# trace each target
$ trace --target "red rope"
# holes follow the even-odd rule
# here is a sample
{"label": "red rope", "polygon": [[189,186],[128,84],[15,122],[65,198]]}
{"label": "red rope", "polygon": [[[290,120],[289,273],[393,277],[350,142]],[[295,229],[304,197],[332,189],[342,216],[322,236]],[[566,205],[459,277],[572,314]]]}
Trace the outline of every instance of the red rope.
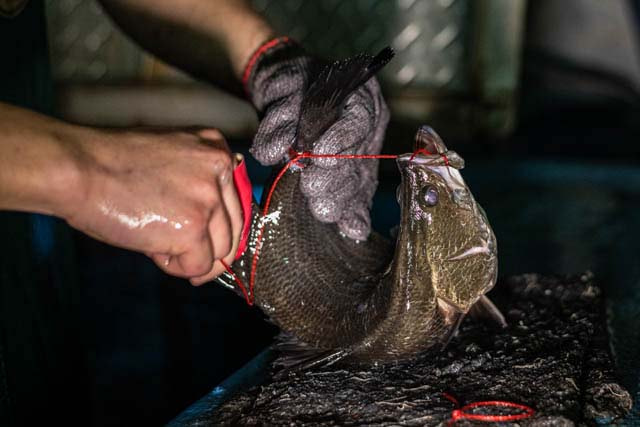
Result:
{"label": "red rope", "polygon": [[[260,226],[256,240],[256,248],[252,259],[248,292],[245,285],[226,263],[223,262],[223,266],[232,277],[242,292],[248,305],[252,306],[254,302],[254,289],[257,264],[263,236],[265,224],[264,219],[268,213],[272,196],[279,181],[289,168],[294,164],[299,167],[305,167],[298,160],[305,158],[325,158],[348,159],[396,159],[399,155],[385,154],[376,155],[338,154],[316,154],[308,152],[298,152],[290,148],[289,153],[290,159],[284,167],[280,171],[274,180],[269,190],[262,213],[263,222]],[[419,149],[414,152],[410,158],[410,162],[419,154],[424,154],[431,155],[430,152],[424,149]],[[442,155],[445,160],[445,164],[448,165],[448,160],[446,156]]]}
{"label": "red rope", "polygon": [[[492,401],[486,401],[474,402],[461,407],[457,399],[448,393],[443,393],[444,397],[454,403],[457,408],[453,410],[448,425],[453,425],[458,421],[463,419],[488,422],[501,422],[514,421],[532,417],[535,412],[531,407],[521,404],[505,401],[496,400]],[[506,415],[477,414],[466,412],[480,407],[491,407],[514,408],[523,411],[519,413]]]}

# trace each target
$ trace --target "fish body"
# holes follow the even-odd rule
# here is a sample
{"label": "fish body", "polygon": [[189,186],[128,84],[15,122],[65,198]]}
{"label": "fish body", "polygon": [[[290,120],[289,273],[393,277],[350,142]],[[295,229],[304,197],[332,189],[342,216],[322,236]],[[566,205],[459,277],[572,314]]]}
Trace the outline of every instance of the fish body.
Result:
{"label": "fish body", "polygon": [[[255,303],[287,336],[282,348],[298,355],[292,358],[296,363],[310,360],[327,361],[346,358],[357,362],[374,363],[407,359],[439,343],[445,343],[455,331],[462,318],[474,305],[498,316],[497,309],[483,296],[495,284],[497,268],[497,249],[496,240],[483,211],[475,201],[459,172],[465,163],[456,153],[448,151],[438,136],[426,126],[417,133],[416,144],[424,149],[421,154],[398,155],[397,162],[402,178],[398,193],[401,210],[400,230],[395,243],[374,232],[364,241],[355,241],[341,234],[335,224],[321,223],[314,218],[300,189],[301,168],[291,168],[284,173],[273,190],[269,212],[263,218],[258,207],[254,209],[248,249],[232,266],[233,271],[245,283],[249,281],[254,253],[259,248],[254,287]],[[310,88],[303,104],[298,146],[304,148],[334,120],[346,97],[391,58],[385,51],[374,58],[361,56],[327,68]],[[229,276],[221,282],[234,283]],[[261,242],[258,236],[264,228]]]}

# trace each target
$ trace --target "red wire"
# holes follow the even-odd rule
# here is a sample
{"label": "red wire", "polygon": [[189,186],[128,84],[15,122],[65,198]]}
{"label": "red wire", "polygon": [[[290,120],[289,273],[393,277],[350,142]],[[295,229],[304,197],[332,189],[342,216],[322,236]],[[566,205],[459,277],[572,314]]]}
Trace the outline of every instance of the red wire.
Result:
{"label": "red wire", "polygon": [[[289,168],[294,164],[301,168],[305,166],[297,161],[304,158],[325,158],[348,159],[396,159],[399,155],[387,154],[372,155],[364,154],[360,155],[356,154],[316,154],[308,152],[300,153],[290,148],[289,152],[290,160],[280,171],[274,180],[269,190],[262,213],[264,219],[268,213],[272,196],[279,181]],[[252,306],[254,301],[254,289],[258,258],[261,247],[265,224],[264,221],[260,226],[256,240],[256,246],[251,265],[249,284],[249,289],[248,293],[246,287],[229,266],[223,263],[223,265],[227,271],[232,277],[241,290],[248,305]],[[430,152],[424,149],[417,149],[410,158],[410,161],[414,159],[416,155],[421,154],[431,155]],[[443,155],[446,164],[448,165],[448,159]]]}
{"label": "red wire", "polygon": [[[532,417],[535,412],[531,407],[525,405],[507,401],[493,400],[495,401],[486,401],[474,402],[453,410],[448,425],[453,425],[459,420],[464,419],[489,422],[499,422],[514,421]],[[480,407],[492,407],[490,406],[513,408],[521,410],[521,413],[505,415],[479,414],[470,413],[465,411]],[[443,393],[444,397],[451,401],[458,407],[460,406],[458,399],[447,393]]]}

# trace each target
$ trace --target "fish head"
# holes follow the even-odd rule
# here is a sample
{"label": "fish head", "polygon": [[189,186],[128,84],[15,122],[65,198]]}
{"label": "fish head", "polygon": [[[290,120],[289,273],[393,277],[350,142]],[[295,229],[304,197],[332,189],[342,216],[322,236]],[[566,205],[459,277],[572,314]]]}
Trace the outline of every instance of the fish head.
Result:
{"label": "fish head", "polygon": [[396,250],[405,254],[401,258],[410,265],[406,270],[422,277],[416,278],[416,282],[431,286],[438,302],[448,309],[464,313],[485,293],[494,286],[497,275],[497,242],[485,213],[476,201],[459,171],[464,167],[464,161],[457,153],[447,150],[443,142],[431,128],[423,127],[418,131],[416,152],[399,156],[397,160],[402,179],[397,195],[401,210],[401,221]]}

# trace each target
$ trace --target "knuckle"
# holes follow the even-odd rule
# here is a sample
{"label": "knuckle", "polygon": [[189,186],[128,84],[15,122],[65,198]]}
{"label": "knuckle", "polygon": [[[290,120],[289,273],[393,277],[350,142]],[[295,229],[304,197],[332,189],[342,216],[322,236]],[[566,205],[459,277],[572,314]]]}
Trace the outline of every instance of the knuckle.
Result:
{"label": "knuckle", "polygon": [[196,132],[191,131],[188,129],[179,129],[174,131],[173,135],[171,135],[171,138],[175,138],[181,140],[185,142],[197,142],[199,139],[196,133]]}
{"label": "knuckle", "polygon": [[205,216],[202,212],[202,209],[194,209],[188,220],[184,221],[184,223],[181,230],[189,236],[195,236],[192,238],[201,238],[204,230],[206,230],[208,222]]}
{"label": "knuckle", "polygon": [[[321,192],[324,185],[311,177],[311,178],[307,179],[301,179],[300,185],[300,189],[303,195],[308,196],[306,197],[311,197]],[[303,173],[303,178],[305,178],[305,176]]]}
{"label": "knuckle", "polygon": [[219,153],[223,155],[218,155],[211,159],[211,166],[214,171],[219,175],[223,174],[228,173],[232,170],[233,162],[231,155],[228,153]]}
{"label": "knuckle", "polygon": [[192,184],[192,190],[195,196],[198,210],[198,216],[203,216],[203,206],[205,211],[213,208],[218,202],[220,198],[219,191],[212,178],[211,180],[201,179]]}
{"label": "knuckle", "polygon": [[275,86],[274,84],[271,89],[266,91],[265,96],[261,103],[262,109],[268,113],[280,110],[299,111],[301,101],[303,96],[301,88],[305,85],[302,80],[298,81],[290,75],[283,75],[283,79],[280,79]]}
{"label": "knuckle", "polygon": [[327,171],[310,166],[308,171],[303,171],[300,182],[300,187],[303,194],[309,197],[317,197],[330,191],[339,181],[333,171]]}
{"label": "knuckle", "polygon": [[310,209],[314,217],[321,222],[330,223],[336,222],[340,218],[341,208],[337,202],[337,201],[332,198],[324,197],[319,197],[315,198],[310,198],[309,201]]}
{"label": "knuckle", "polygon": [[270,146],[277,145],[291,141],[295,134],[297,126],[297,116],[296,120],[288,118],[278,117],[274,117],[274,120],[269,120],[265,119],[261,124],[253,142],[266,144]]}

